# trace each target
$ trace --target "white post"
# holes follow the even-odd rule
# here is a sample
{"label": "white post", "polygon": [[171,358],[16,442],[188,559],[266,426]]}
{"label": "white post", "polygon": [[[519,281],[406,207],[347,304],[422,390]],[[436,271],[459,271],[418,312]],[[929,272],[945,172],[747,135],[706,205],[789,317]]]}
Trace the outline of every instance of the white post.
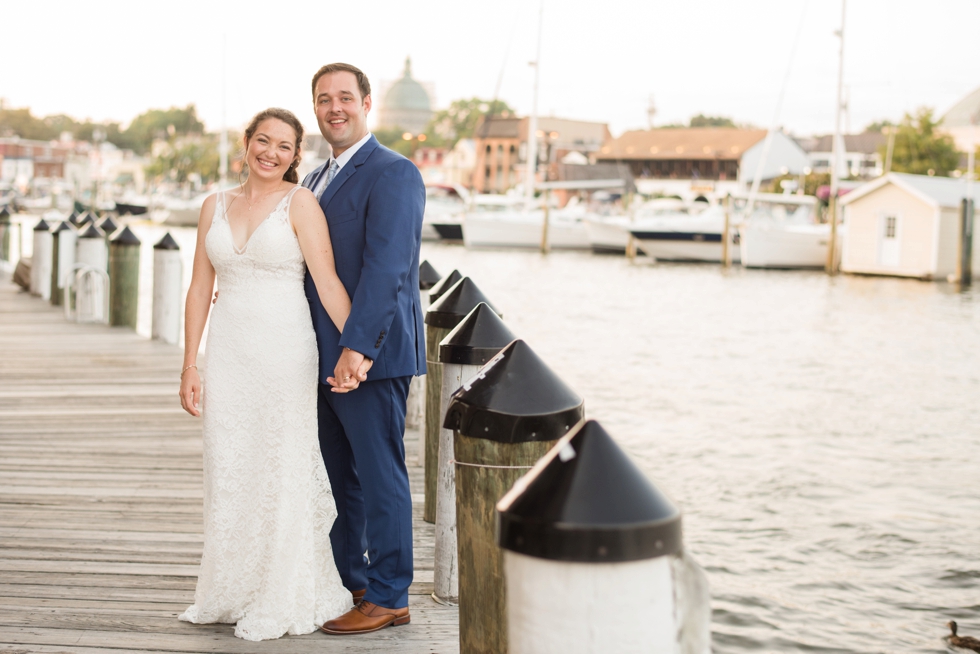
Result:
{"label": "white post", "polygon": [[481,302],[467,314],[439,344],[439,359],[442,365],[442,382],[440,404],[440,425],[437,462],[434,570],[434,590],[432,596],[439,603],[455,605],[459,603],[459,582],[454,431],[443,426],[453,394],[477,375],[481,368],[497,355],[501,350],[515,339],[514,335],[490,306]]}
{"label": "white post", "polygon": [[[425,386],[426,382],[425,375],[422,375],[412,378],[407,401],[406,428],[424,428],[425,422]],[[423,317],[429,306],[429,299],[427,291],[424,290],[420,292],[420,306]],[[421,456],[419,463],[421,466]]]}
{"label": "white post", "polygon": [[183,280],[182,273],[183,265],[178,244],[168,232],[154,247],[153,298],[153,305],[151,336],[164,342],[174,344],[179,342],[181,326],[181,307],[183,296]]}
{"label": "white post", "polygon": [[34,229],[33,236],[33,247],[31,277],[31,292],[45,300],[50,300],[51,284],[51,272],[53,249],[53,238],[48,224],[42,219]]}
{"label": "white post", "polygon": [[638,654],[680,654],[674,620],[673,585],[669,557],[617,563],[594,564],[575,562],[555,561],[504,551],[504,564],[507,583],[507,611],[510,654],[583,654],[597,652],[626,652]]}
{"label": "white post", "polygon": [[[104,235],[94,224],[88,224],[84,232],[78,236],[76,247],[76,265],[83,264],[101,271],[108,271],[108,250]],[[107,284],[100,285],[93,276],[86,284],[77,284],[75,288],[77,300],[79,294],[91,292],[92,298],[86,298],[87,305],[92,307],[92,321],[108,320],[108,315],[102,316],[96,315],[107,302],[108,289]],[[78,305],[77,314],[82,315],[81,305]],[[68,294],[66,293],[66,305],[69,301]]]}
{"label": "white post", "polygon": [[67,284],[67,277],[71,272],[75,263],[77,240],[78,235],[74,228],[70,227],[57,233],[59,241],[58,254],[58,261],[53,263],[57,268],[57,289],[64,289]]}
{"label": "white post", "polygon": [[[456,501],[453,430],[441,427],[439,433],[434,565],[434,584],[433,599],[442,604],[454,605],[458,603],[459,591],[456,521]],[[481,366],[443,363],[443,383],[441,391],[440,416],[445,416],[452,394],[479,371]]]}
{"label": "white post", "polygon": [[704,574],[683,549],[680,512],[629,458],[596,421],[583,421],[562,438],[497,504],[497,542],[504,550],[509,654],[585,654],[595,652],[624,652],[648,654],[710,654],[710,606]]}

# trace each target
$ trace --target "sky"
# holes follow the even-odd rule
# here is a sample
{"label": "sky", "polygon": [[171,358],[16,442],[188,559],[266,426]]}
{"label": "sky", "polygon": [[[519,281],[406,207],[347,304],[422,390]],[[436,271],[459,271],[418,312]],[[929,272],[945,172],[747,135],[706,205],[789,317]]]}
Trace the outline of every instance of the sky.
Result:
{"label": "sky", "polygon": [[[30,107],[36,116],[64,113],[79,119],[128,121],[148,109],[195,104],[208,129],[239,128],[264,107],[279,106],[295,111],[308,128],[316,129],[309,83],[318,66],[340,60],[362,68],[376,88],[401,76],[406,56],[411,56],[415,79],[435,85],[434,109],[445,108],[452,100],[474,96],[493,98],[499,82],[499,96],[523,115],[531,111],[539,24],[539,4],[531,0],[470,1],[466,0],[364,0],[337,4],[299,0],[283,2],[179,0],[162,3],[103,0],[0,1],[4,27],[0,51],[0,95],[8,107]],[[613,134],[646,127],[651,96],[655,107],[654,126],[687,121],[695,114],[719,115],[764,128],[774,124],[800,136],[833,132],[842,0],[601,0],[544,0],[541,25],[538,114],[607,122]],[[846,9],[843,76],[847,106],[841,127],[855,132],[876,119],[896,119],[925,105],[942,113],[980,84],[980,0],[849,0]]]}

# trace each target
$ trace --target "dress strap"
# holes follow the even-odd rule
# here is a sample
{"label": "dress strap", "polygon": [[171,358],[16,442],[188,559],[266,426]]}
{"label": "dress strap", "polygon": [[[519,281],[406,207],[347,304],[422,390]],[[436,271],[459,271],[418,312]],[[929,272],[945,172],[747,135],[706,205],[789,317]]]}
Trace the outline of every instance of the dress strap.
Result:
{"label": "dress strap", "polygon": [[297,184],[286,194],[280,204],[282,212],[287,220],[288,222],[291,203],[292,198],[297,191],[301,188],[301,185]]}
{"label": "dress strap", "polygon": [[216,218],[225,216],[225,191],[219,191],[216,195],[215,211],[212,220],[213,222]]}

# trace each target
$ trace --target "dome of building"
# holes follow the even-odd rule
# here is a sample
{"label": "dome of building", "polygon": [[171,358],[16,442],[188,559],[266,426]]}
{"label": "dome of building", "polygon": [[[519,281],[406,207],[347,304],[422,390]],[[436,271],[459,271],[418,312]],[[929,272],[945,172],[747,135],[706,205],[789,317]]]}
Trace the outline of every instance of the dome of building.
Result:
{"label": "dome of building", "polygon": [[403,77],[395,82],[384,95],[379,114],[379,128],[399,128],[415,134],[423,132],[432,116],[431,101],[427,92],[421,84],[412,77],[410,58],[406,57]]}
{"label": "dome of building", "polygon": [[429,97],[424,87],[411,76],[411,65],[410,58],[406,58],[403,77],[394,83],[388,90],[384,98],[384,104],[386,108],[394,110],[402,109],[431,111],[431,106]]}

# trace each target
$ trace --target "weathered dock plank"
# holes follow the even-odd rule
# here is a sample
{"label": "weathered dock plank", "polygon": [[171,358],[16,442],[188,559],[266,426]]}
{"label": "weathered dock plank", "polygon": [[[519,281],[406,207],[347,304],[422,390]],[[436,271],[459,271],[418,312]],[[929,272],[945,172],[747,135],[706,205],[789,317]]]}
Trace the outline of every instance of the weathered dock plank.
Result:
{"label": "weathered dock plank", "polygon": [[19,291],[5,278],[0,278],[0,652],[73,652],[95,654],[122,651],[247,653],[363,652],[458,653],[458,611],[432,602],[433,526],[421,521],[422,470],[414,465],[418,455],[418,434],[406,434],[413,498],[416,579],[410,591],[412,624],[358,637],[340,638],[317,634],[252,644],[235,638],[229,625],[189,625],[175,618],[192,600],[202,542],[202,487],[200,423],[179,410],[177,392],[181,353],[177,348],[142,338],[127,329],[65,322],[62,311]]}

